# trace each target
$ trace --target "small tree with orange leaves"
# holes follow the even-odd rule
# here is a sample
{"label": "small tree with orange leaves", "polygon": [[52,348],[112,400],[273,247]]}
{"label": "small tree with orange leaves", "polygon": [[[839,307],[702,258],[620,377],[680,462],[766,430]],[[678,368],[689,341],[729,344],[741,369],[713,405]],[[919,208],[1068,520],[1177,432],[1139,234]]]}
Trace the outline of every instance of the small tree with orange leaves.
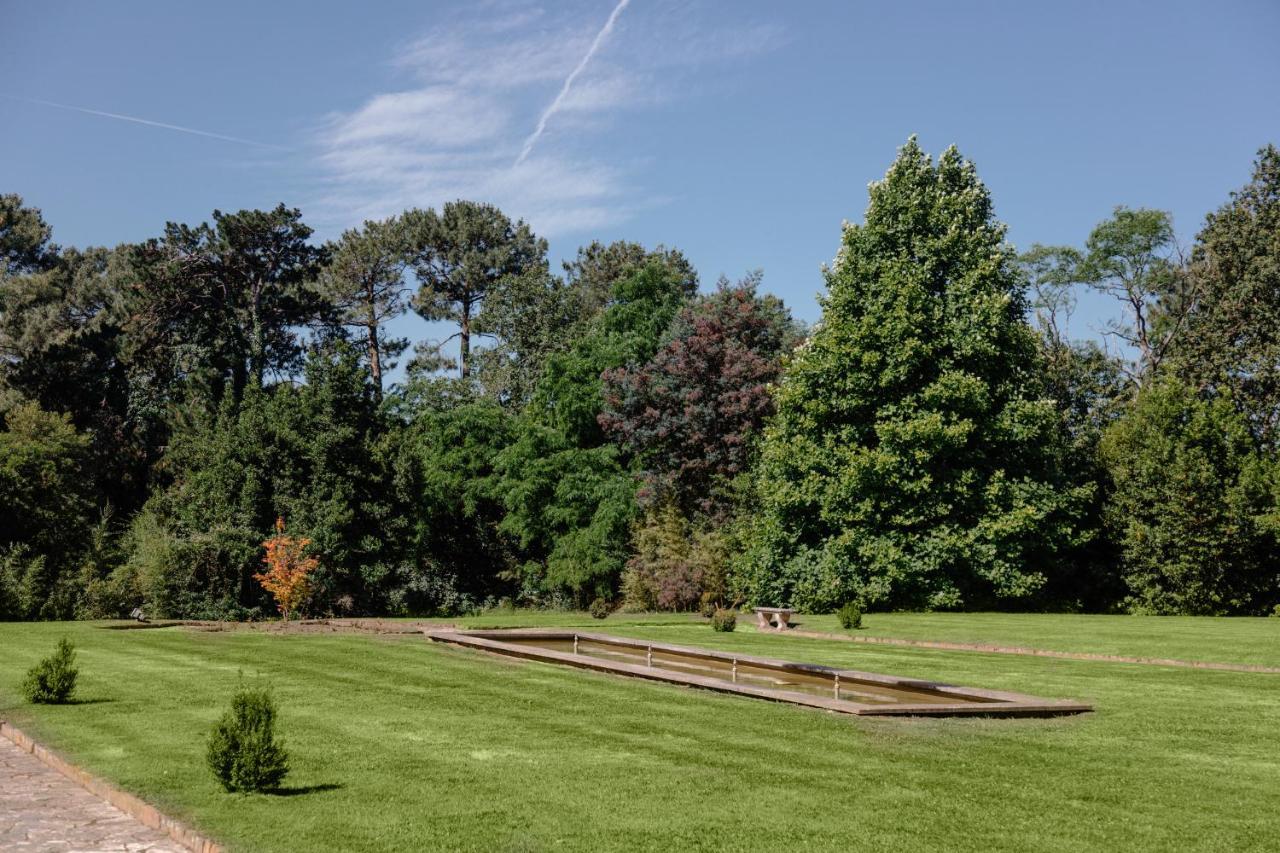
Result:
{"label": "small tree with orange leaves", "polygon": [[267,570],[254,576],[266,590],[272,594],[282,615],[286,620],[298,612],[310,589],[309,575],[318,567],[318,560],[303,553],[312,540],[304,537],[296,538],[285,534],[285,522],[280,516],[275,525],[276,534],[262,542],[266,552],[264,560]]}

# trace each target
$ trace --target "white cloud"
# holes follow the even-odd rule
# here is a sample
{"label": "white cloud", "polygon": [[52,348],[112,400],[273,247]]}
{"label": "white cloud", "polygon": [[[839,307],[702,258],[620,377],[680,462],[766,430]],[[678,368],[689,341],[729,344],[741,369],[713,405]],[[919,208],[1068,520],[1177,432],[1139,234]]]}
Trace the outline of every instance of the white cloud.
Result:
{"label": "white cloud", "polygon": [[759,53],[777,42],[777,30],[757,25],[722,24],[670,0],[635,0],[557,104],[553,118],[527,158],[517,163],[523,145],[591,46],[618,0],[556,6],[550,12],[523,0],[503,0],[466,6],[456,17],[407,42],[388,62],[399,82],[394,91],[374,93],[356,108],[330,116],[316,134],[317,162],[326,187],[311,209],[322,230],[337,229],[412,207],[434,206],[457,197],[493,202],[514,218],[527,219],[539,234],[554,236],[614,225],[657,199],[643,189],[635,160],[619,160],[599,137],[631,112],[657,107],[691,88],[690,75],[705,73],[707,64]]}

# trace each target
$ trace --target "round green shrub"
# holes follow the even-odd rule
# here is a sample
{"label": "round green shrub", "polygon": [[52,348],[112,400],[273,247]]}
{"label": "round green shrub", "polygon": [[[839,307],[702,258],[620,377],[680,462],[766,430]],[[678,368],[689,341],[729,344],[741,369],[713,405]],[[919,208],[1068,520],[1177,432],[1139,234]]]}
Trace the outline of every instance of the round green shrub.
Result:
{"label": "round green shrub", "polygon": [[74,666],[75,660],[74,646],[65,637],[60,640],[54,653],[43,659],[28,671],[22,686],[23,694],[29,702],[41,704],[64,704],[70,701],[78,675],[78,669]]}
{"label": "round green shrub", "polygon": [[712,626],[715,631],[720,632],[731,632],[735,630],[736,624],[736,615],[734,611],[726,609],[717,609],[712,616]]}
{"label": "round green shrub", "polygon": [[862,627],[862,609],[860,603],[856,601],[848,601],[837,612],[837,618],[841,627],[847,630],[857,629]]}
{"label": "round green shrub", "polygon": [[206,758],[208,765],[227,791],[255,792],[277,789],[288,771],[288,757],[283,745],[275,736],[274,726],[277,710],[268,690],[242,687],[233,696],[231,708],[221,718],[210,735]]}
{"label": "round green shrub", "polygon": [[589,613],[593,618],[602,620],[607,618],[612,611],[612,607],[609,602],[602,598],[596,598],[591,603],[589,607]]}

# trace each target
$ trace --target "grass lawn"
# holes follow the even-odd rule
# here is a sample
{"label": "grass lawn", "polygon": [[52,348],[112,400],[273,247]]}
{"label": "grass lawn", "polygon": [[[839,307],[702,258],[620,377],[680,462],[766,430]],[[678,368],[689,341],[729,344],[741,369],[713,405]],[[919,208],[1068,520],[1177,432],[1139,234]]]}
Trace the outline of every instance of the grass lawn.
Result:
{"label": "grass lawn", "polygon": [[[192,823],[236,851],[457,849],[482,851],[665,850],[1274,850],[1280,835],[1280,676],[875,646],[740,631],[726,636],[684,617],[611,618],[603,624],[576,615],[484,617],[487,624],[580,624],[621,634],[1094,702],[1095,714],[1059,719],[940,720],[856,719],[790,706],[487,656],[406,636],[205,633],[179,628],[109,632],[87,624],[0,624],[0,715],[94,771]],[[1104,618],[1093,636],[1079,636],[1083,617],[1067,616],[870,616],[868,632],[1093,651],[1265,663],[1278,659],[1280,620],[1134,620],[1134,629]],[[241,675],[274,686],[294,767],[285,795],[224,795],[203,764],[204,739]],[[17,698],[21,675],[65,633],[79,646],[83,705],[31,708]]]}
{"label": "grass lawn", "polygon": [[[1280,667],[1280,619],[1272,617],[1246,618],[1190,617],[1140,617],[1121,615],[1057,615],[982,613],[867,613],[861,634],[880,637],[1018,646],[1063,651],[1209,662],[1237,663]],[[799,617],[803,630],[841,632],[834,615]]]}

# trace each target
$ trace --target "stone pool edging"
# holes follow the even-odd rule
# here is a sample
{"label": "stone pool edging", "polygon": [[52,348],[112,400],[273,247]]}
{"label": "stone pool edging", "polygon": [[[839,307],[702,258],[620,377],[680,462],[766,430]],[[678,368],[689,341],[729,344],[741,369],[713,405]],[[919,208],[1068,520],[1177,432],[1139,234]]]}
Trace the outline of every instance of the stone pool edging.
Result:
{"label": "stone pool edging", "polygon": [[0,720],[0,734],[23,750],[101,799],[134,818],[146,826],[164,833],[174,841],[195,853],[226,853],[220,845],[178,820],[166,815],[136,796],[122,790],[61,757],[6,721]]}
{"label": "stone pool edging", "polygon": [[[1006,691],[998,691],[756,656],[746,653],[725,652],[561,628],[422,630],[427,639],[496,655],[549,663],[744,696],[811,707],[854,716],[963,716],[1040,717],[1093,712],[1091,704],[1065,699],[1051,699]],[[867,704],[840,698],[828,698],[782,689],[764,688],[652,666],[623,663],[576,653],[578,639],[582,640],[720,660],[743,664],[810,674],[832,675],[838,687],[840,679],[954,697],[960,702],[943,704]],[[574,639],[574,654],[504,642],[501,638],[522,639]]]}

